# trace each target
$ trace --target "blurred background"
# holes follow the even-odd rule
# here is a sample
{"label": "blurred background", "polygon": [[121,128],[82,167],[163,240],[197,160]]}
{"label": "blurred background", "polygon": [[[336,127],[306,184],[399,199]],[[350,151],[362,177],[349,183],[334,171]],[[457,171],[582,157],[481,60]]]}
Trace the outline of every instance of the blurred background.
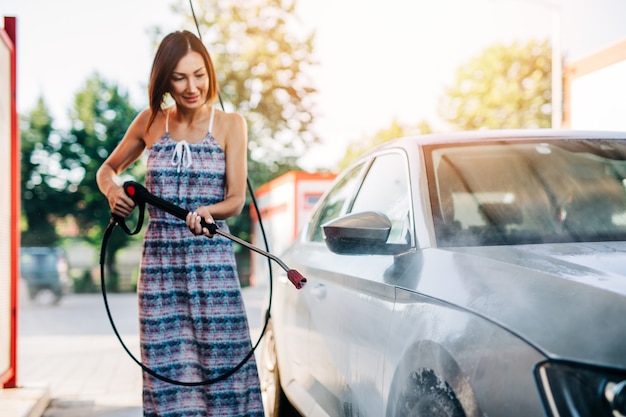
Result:
{"label": "blurred background", "polygon": [[[95,172],[123,135],[132,118],[147,104],[147,82],[156,45],[167,32],[184,29],[197,32],[192,16],[193,5],[201,35],[216,63],[225,110],[242,112],[249,124],[249,175],[256,189],[288,172],[333,173],[346,166],[355,156],[377,144],[402,135],[486,128],[529,128],[574,127],[568,113],[566,76],[575,63],[626,40],[626,2],[620,0],[445,0],[436,1],[375,0],[207,0],[185,1],[147,0],[92,2],[76,0],[0,0],[0,13],[17,17],[18,72],[17,97],[21,136],[22,247],[53,248],[59,275],[70,292],[99,292],[97,258],[102,232],[109,220],[108,205],[95,186]],[[133,291],[137,277],[141,235],[131,239],[119,231],[110,242],[108,261],[111,291]],[[232,233],[250,241],[251,218],[249,204],[243,214],[230,222]],[[601,114],[622,114],[621,93],[604,95]],[[249,285],[249,254],[239,253],[241,284]],[[124,178],[143,181],[143,165],[138,162]],[[603,122],[602,127],[626,129],[622,117],[614,124]],[[616,78],[626,82],[626,69],[621,64]],[[625,87],[612,79],[609,89]]]}

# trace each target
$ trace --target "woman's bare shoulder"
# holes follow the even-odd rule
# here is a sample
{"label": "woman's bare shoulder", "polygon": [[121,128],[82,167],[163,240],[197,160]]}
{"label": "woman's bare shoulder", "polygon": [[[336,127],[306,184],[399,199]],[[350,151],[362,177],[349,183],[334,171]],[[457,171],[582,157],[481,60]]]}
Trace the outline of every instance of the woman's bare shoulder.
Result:
{"label": "woman's bare shoulder", "polygon": [[247,131],[247,124],[245,118],[240,113],[236,112],[227,112],[216,110],[216,120],[225,137],[235,135],[239,136],[242,131]]}
{"label": "woman's bare shoulder", "polygon": [[136,119],[138,131],[142,136],[147,148],[151,148],[153,144],[157,142],[162,137],[166,131],[165,124],[166,117],[165,116],[165,111],[159,111],[150,125],[151,110],[148,108],[141,111],[138,115]]}
{"label": "woman's bare shoulder", "polygon": [[222,119],[222,123],[229,126],[235,125],[239,125],[243,123],[245,124],[245,119],[240,113],[236,112],[228,112],[217,109],[215,111],[217,118]]}
{"label": "woman's bare shoulder", "polygon": [[234,112],[227,112],[217,109],[215,111],[215,118],[213,131],[214,135],[223,147],[227,147],[229,143],[235,141],[245,143],[247,140],[247,126],[245,118],[240,113]]}

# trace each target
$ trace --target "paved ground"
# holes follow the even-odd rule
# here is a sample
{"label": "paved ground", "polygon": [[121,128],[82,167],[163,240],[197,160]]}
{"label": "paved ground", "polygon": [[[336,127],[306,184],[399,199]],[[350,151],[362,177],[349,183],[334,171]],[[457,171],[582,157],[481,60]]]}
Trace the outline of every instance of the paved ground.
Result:
{"label": "paved ground", "polygon": [[[19,316],[18,357],[18,383],[24,391],[42,389],[47,391],[51,399],[49,406],[40,416],[45,417],[141,417],[141,370],[128,356],[115,337],[107,318],[101,294],[87,295],[68,295],[57,307],[26,302],[21,303]],[[111,294],[108,299],[118,329],[129,349],[138,357],[138,332],[136,298],[135,294]],[[266,289],[261,287],[250,287],[243,290],[254,343],[258,337],[262,326],[262,310],[266,301]],[[0,412],[4,400],[0,395]]]}

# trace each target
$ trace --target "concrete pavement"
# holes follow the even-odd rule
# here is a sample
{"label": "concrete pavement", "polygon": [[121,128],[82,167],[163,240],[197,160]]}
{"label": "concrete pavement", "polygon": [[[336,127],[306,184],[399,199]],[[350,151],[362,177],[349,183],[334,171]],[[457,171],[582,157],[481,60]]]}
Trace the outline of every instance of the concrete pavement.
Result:
{"label": "concrete pavement", "polygon": [[[0,389],[0,417],[142,417],[141,396],[141,369],[128,356],[116,338],[108,321],[101,295],[97,294],[70,295],[63,299],[58,307],[22,302],[19,313],[18,344],[18,389]],[[139,357],[138,322],[135,294],[110,294],[109,302],[117,327],[127,346],[135,356]],[[262,312],[265,307],[267,287],[262,286],[244,288],[243,293],[250,324],[253,343],[257,340],[263,324]]]}

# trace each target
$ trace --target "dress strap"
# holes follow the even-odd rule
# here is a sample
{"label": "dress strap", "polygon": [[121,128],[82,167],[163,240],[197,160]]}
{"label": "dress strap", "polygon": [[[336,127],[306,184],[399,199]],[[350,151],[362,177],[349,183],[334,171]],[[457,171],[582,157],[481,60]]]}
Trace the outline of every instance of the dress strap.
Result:
{"label": "dress strap", "polygon": [[215,105],[212,105],[211,108],[210,122],[209,123],[208,132],[211,133],[214,119],[215,109]]}
{"label": "dress strap", "polygon": [[166,110],[165,128],[165,133],[168,134],[169,134],[169,116],[171,107],[168,107]]}

